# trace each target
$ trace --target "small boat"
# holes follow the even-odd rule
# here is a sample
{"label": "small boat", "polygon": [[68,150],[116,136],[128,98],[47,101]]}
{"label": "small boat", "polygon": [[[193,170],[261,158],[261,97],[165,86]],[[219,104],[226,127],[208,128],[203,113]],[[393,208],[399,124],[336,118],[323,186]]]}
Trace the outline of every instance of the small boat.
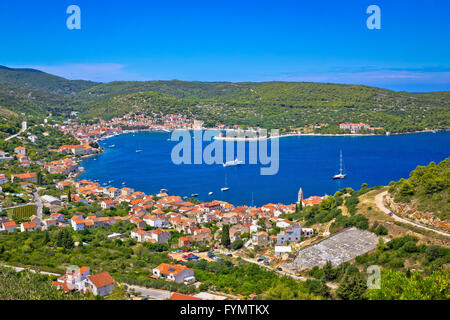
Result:
{"label": "small boat", "polygon": [[232,166],[244,164],[244,161],[243,161],[236,159],[234,160],[223,163],[223,167]]}
{"label": "small boat", "polygon": [[114,148],[116,146],[114,144],[109,146],[110,148]]}
{"label": "small boat", "polygon": [[183,199],[187,199],[188,197],[187,196],[183,196]]}
{"label": "small boat", "polygon": [[168,193],[168,189],[163,189],[165,188],[161,189],[160,188],[160,193]]}
{"label": "small boat", "polygon": [[207,194],[211,196],[213,193],[214,192],[210,192]]}
{"label": "small boat", "polygon": [[142,150],[138,150],[140,149],[136,150],[136,152],[142,152]]}
{"label": "small boat", "polygon": [[195,193],[190,195],[193,197],[197,197],[199,195]]}
{"label": "small boat", "polygon": [[227,191],[230,189],[228,187],[225,187],[221,188],[221,190],[222,192]]}
{"label": "small boat", "polygon": [[125,185],[126,183],[127,182],[122,182],[122,185]]}
{"label": "small boat", "polygon": [[333,178],[334,180],[343,179],[346,177],[346,174],[341,173],[343,172],[342,163],[342,149],[340,152],[340,165],[339,174],[334,175]]}

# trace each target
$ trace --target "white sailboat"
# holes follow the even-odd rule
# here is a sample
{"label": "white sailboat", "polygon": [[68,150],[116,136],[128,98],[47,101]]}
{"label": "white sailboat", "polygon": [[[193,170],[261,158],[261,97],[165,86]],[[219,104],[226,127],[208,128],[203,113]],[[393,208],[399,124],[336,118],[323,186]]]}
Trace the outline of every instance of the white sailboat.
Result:
{"label": "white sailboat", "polygon": [[346,176],[346,174],[343,174],[342,157],[342,149],[340,152],[340,165],[339,174],[334,175],[333,178],[335,180],[340,179],[344,179]]}
{"label": "white sailboat", "polygon": [[229,189],[227,186],[227,177],[225,174],[225,187],[222,187],[221,190],[222,192],[230,190]]}

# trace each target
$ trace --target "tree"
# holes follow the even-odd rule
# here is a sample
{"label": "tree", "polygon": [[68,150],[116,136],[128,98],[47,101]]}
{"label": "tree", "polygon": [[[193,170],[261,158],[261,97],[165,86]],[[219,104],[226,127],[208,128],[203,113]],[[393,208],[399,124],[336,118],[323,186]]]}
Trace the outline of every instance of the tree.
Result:
{"label": "tree", "polygon": [[367,290],[367,297],[371,300],[450,300],[450,294],[448,288],[450,281],[450,269],[440,269],[433,272],[430,276],[426,277],[419,271],[410,272],[410,278],[403,272],[386,269],[383,269],[381,275],[381,289],[371,289]]}
{"label": "tree", "polygon": [[333,268],[331,261],[328,260],[324,266],[323,268],[324,276],[327,281],[331,281],[336,279],[337,273],[336,275],[336,270],[334,269]]}
{"label": "tree", "polygon": [[69,203],[72,202],[71,194],[71,190],[69,187],[67,197],[68,197],[68,201]]}
{"label": "tree", "polygon": [[43,245],[45,245],[50,242],[50,237],[48,232],[47,230],[44,232]]}
{"label": "tree", "polygon": [[244,243],[242,239],[237,239],[231,244],[231,248],[234,250],[237,250],[243,247]]}
{"label": "tree", "polygon": [[229,225],[224,225],[222,228],[221,239],[221,243],[224,247],[228,247],[230,244],[229,229]]}
{"label": "tree", "polygon": [[355,273],[350,275],[346,274],[343,279],[340,283],[336,293],[338,297],[344,300],[361,300],[365,298],[365,294],[367,287],[366,283],[362,277],[360,273]]}

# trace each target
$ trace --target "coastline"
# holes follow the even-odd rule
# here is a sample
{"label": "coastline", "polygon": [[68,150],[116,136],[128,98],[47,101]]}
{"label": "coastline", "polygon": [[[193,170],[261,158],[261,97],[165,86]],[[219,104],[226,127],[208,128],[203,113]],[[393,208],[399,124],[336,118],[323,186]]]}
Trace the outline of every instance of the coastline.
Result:
{"label": "coastline", "polygon": [[[334,134],[320,133],[290,133],[284,134],[277,136],[263,137],[253,138],[231,137],[222,137],[214,136],[213,139],[223,141],[242,141],[244,142],[261,141],[279,138],[301,136],[331,137],[367,137],[378,136],[401,135],[413,134],[428,133],[435,133],[443,131],[450,131],[450,128],[438,130],[436,129],[430,129],[417,131],[396,133],[382,134],[376,134],[372,133],[368,134],[354,133]],[[111,135],[102,137],[94,141],[97,142],[105,140],[110,138],[124,134],[134,133],[141,132],[149,132],[170,133],[177,130],[185,130],[189,131],[202,130],[212,130],[223,131],[223,129],[216,128],[201,128],[197,129],[191,128],[162,129],[145,129],[125,130],[118,134]]]}
{"label": "coastline", "polygon": [[398,135],[417,134],[430,132],[434,133],[442,131],[449,131],[450,129],[434,130],[427,129],[429,130],[424,130],[409,132],[398,133],[380,134],[371,133],[369,134],[350,133],[338,134],[312,133],[293,133],[283,134],[279,136],[275,136],[258,138],[250,138],[228,137],[219,137],[215,136],[214,139],[224,141],[243,141],[247,142],[274,139],[287,137],[304,136],[329,137],[362,137],[383,136]]}

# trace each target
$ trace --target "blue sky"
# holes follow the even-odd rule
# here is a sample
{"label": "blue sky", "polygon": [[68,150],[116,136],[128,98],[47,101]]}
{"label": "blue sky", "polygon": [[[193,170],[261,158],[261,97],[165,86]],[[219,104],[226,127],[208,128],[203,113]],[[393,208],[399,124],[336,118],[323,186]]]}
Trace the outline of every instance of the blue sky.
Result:
{"label": "blue sky", "polygon": [[[42,0],[38,1],[2,0],[0,4],[0,64],[15,67],[33,67],[71,79],[87,79],[96,81],[173,79],[209,81],[309,81],[364,84],[397,90],[420,91],[450,90],[450,2],[445,0],[412,1],[346,0],[311,1],[295,0],[289,1],[217,0],[165,1],[141,0],[116,1],[112,0]],[[68,30],[66,26],[66,7],[76,3],[81,9],[81,30]],[[381,7],[381,30],[368,30],[366,9],[371,3]]]}

